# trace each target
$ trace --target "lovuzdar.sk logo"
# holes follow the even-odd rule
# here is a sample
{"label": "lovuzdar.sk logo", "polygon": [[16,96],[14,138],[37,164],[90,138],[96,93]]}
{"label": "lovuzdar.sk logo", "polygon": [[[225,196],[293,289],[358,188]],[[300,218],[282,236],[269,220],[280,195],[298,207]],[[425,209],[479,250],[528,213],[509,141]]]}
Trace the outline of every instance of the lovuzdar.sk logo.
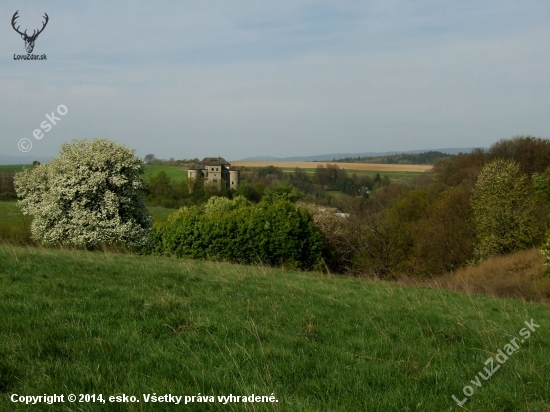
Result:
{"label": "lovuzdar.sk logo", "polygon": [[35,44],[36,39],[45,28],[48,23],[49,19],[48,15],[44,13],[45,20],[41,29],[37,30],[33,30],[33,34],[29,36],[26,29],[23,33],[19,30],[20,26],[16,26],[16,21],[18,17],[19,19],[18,11],[16,11],[13,16],[11,22],[13,29],[19,34],[20,34],[25,43],[25,47],[27,51],[27,55],[14,55],[14,60],[47,60],[47,56],[44,54],[40,55],[36,55],[32,54]]}

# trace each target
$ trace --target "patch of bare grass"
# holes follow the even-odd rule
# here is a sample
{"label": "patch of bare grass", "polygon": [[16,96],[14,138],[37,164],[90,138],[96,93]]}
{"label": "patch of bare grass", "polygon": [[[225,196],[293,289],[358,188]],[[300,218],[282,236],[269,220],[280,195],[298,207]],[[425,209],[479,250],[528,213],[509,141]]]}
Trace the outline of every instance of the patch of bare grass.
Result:
{"label": "patch of bare grass", "polygon": [[477,265],[467,267],[439,277],[427,280],[420,280],[404,277],[400,278],[400,283],[439,288],[471,294],[484,294],[504,298],[513,298],[550,304],[550,276],[547,275],[542,256],[538,247],[506,256],[491,258]]}

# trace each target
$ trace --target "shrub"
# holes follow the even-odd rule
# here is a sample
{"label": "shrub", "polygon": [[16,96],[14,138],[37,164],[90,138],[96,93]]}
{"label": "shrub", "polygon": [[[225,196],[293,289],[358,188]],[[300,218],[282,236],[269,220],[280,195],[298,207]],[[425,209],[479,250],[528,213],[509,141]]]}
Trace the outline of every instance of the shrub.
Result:
{"label": "shrub", "polygon": [[319,264],[322,251],[322,235],[314,224],[310,213],[306,209],[296,208],[293,204],[282,200],[273,204],[261,203],[253,207],[246,199],[237,197],[233,200],[210,200],[208,205],[203,209],[195,206],[184,208],[170,216],[167,222],[155,227],[152,237],[152,253],[199,259],[221,260],[247,264],[262,263],[272,265],[288,264],[299,269],[311,269]]}
{"label": "shrub", "polygon": [[241,195],[237,195],[232,200],[224,197],[215,196],[209,199],[209,200],[205,206],[205,213],[209,214],[230,212],[230,211],[244,207],[251,206],[251,202]]}

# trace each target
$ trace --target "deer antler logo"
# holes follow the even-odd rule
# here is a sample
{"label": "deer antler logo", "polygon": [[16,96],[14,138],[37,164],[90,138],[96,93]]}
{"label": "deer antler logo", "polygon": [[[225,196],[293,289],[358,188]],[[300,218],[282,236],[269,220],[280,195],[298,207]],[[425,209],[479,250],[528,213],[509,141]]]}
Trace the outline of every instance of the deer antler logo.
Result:
{"label": "deer antler logo", "polygon": [[17,33],[19,33],[25,42],[25,46],[28,54],[33,52],[34,46],[36,40],[39,34],[43,31],[47,24],[49,20],[48,16],[45,12],[45,21],[42,28],[38,31],[34,30],[32,35],[30,36],[27,35],[27,30],[24,32],[19,31],[19,26],[15,28],[16,20],[18,17],[18,11],[12,16],[12,26]]}

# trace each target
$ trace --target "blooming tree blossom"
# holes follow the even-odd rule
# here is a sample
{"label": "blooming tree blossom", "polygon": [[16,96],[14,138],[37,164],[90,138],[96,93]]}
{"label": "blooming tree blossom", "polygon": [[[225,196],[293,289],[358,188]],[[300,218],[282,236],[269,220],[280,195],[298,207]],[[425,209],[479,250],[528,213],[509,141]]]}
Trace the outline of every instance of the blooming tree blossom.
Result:
{"label": "blooming tree blossom", "polygon": [[24,214],[34,217],[31,228],[33,238],[45,244],[64,244],[82,246],[91,249],[97,245],[123,242],[131,246],[139,246],[144,244],[148,237],[152,219],[139,192],[146,184],[140,176],[144,170],[143,161],[135,156],[134,150],[107,140],[97,139],[89,141],[85,139],[63,144],[60,149],[60,156],[45,164],[41,164],[17,174],[15,180],[16,193],[20,199],[18,203]]}

